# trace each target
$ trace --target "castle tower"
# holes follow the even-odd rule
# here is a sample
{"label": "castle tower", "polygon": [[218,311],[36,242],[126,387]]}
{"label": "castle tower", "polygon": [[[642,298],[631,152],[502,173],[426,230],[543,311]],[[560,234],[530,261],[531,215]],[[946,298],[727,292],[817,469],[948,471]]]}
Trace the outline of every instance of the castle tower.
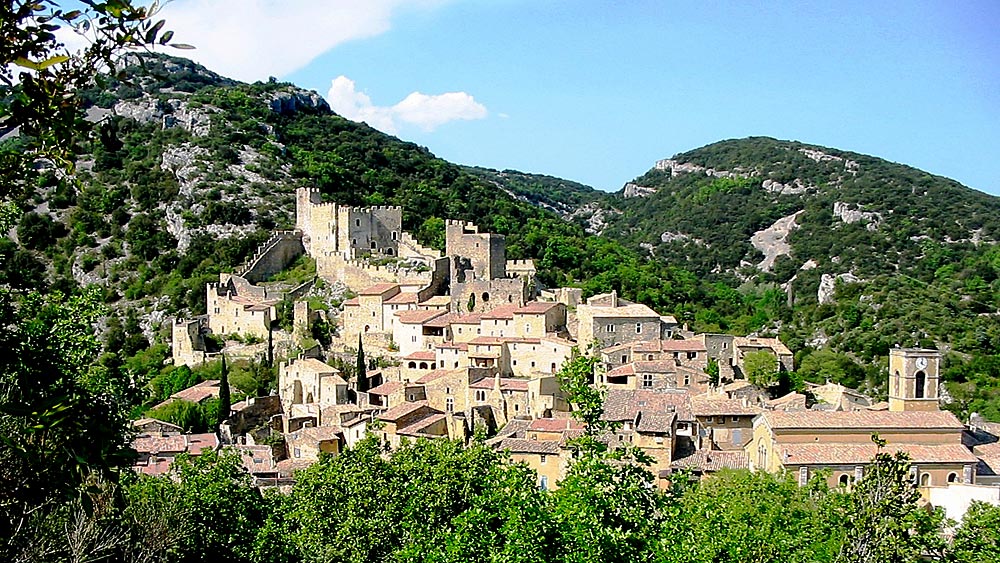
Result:
{"label": "castle tower", "polygon": [[896,348],[890,350],[889,361],[889,410],[894,412],[909,411],[938,411],[938,393],[941,358],[941,354],[936,350],[908,348],[904,349]]}

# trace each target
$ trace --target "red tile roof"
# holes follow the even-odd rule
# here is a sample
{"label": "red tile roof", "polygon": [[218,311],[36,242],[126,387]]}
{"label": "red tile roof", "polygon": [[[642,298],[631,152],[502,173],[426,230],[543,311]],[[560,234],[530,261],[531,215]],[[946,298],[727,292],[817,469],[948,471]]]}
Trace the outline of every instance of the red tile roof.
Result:
{"label": "red tile roof", "polygon": [[170,398],[187,400],[197,403],[210,398],[219,396],[219,380],[207,380],[173,394]]}
{"label": "red tile roof", "polygon": [[382,396],[389,395],[396,392],[402,388],[403,384],[397,381],[389,381],[370,389],[368,393]]}
{"label": "red tile roof", "polygon": [[397,429],[396,434],[398,435],[421,436],[434,436],[426,433],[425,430],[434,424],[446,418],[446,416],[442,413],[436,413],[421,419],[401,429]]}
{"label": "red tile roof", "polygon": [[354,297],[343,302],[344,307],[345,306],[359,306],[360,304],[360,300],[356,297]]}
{"label": "red tile roof", "polygon": [[433,351],[423,350],[413,352],[402,358],[403,360],[432,361],[436,360],[436,355]]}
{"label": "red tile roof", "polygon": [[519,308],[517,304],[505,304],[481,315],[483,320],[494,320],[513,319],[515,310]]}
{"label": "red tile roof", "polygon": [[359,292],[359,295],[368,296],[372,296],[383,295],[393,290],[399,290],[399,284],[387,283],[379,283],[364,289]]}
{"label": "red tile roof", "polygon": [[456,349],[466,351],[468,350],[469,344],[466,342],[457,343],[453,342],[445,342],[436,346],[436,348],[445,349]]}
{"label": "red tile roof", "polygon": [[386,304],[416,304],[418,301],[418,294],[411,292],[401,292],[386,300],[385,301]]}
{"label": "red tile roof", "polygon": [[381,420],[392,422],[394,422],[407,415],[415,412],[423,408],[429,409],[433,411],[428,405],[427,401],[421,401],[417,402],[405,402],[382,413],[377,417]]}
{"label": "red tile roof", "polygon": [[609,389],[605,397],[604,412],[602,419],[612,421],[633,421],[640,412],[643,417],[652,416],[668,416],[672,413],[676,413],[678,420],[689,421],[694,420],[691,413],[690,398],[686,391],[674,390],[655,391],[651,390],[641,390]]}
{"label": "red tile roof", "polygon": [[442,310],[424,310],[419,309],[415,310],[397,311],[395,315],[402,324],[423,324],[430,320],[443,315],[447,313]]}
{"label": "red tile roof", "polygon": [[907,412],[875,411],[856,411],[840,412],[818,411],[797,411],[793,412],[769,411],[762,414],[767,424],[773,429],[811,429],[818,428],[841,429],[878,429],[889,430],[912,429],[944,429],[960,431],[965,427],[953,414],[947,411]]}
{"label": "red tile roof", "polygon": [[569,430],[584,430],[585,426],[581,423],[571,418],[539,418],[531,421],[528,426],[527,431],[546,432],[563,432]]}
{"label": "red tile roof", "polygon": [[460,369],[456,370],[436,369],[424,375],[415,381],[416,384],[426,384],[447,376],[456,375],[464,375],[467,371]]}
{"label": "red tile roof", "polygon": [[749,461],[744,451],[737,451],[699,450],[689,456],[675,460],[671,464],[671,469],[686,469],[703,472],[714,472],[724,469],[748,469]]}
{"label": "red tile roof", "polygon": [[[869,463],[878,451],[878,447],[873,443],[861,444],[784,444],[779,446],[784,465],[859,465]],[[882,450],[892,454],[899,450],[907,452],[915,464],[940,463],[977,463],[977,458],[969,450],[960,444],[929,445],[888,444]]]}
{"label": "red tile roof", "polygon": [[695,416],[750,416],[759,414],[764,411],[762,408],[744,403],[739,399],[728,399],[699,395],[691,398],[692,410]]}

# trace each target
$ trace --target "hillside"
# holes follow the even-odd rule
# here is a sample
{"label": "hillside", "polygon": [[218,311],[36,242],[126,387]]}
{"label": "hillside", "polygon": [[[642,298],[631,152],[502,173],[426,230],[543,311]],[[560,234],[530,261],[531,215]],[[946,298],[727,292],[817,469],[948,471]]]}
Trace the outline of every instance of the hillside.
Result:
{"label": "hillside", "polygon": [[[350,204],[402,206],[404,226],[424,244],[442,248],[444,219],[464,219],[508,237],[509,258],[535,258],[543,286],[578,285],[588,294],[612,290],[688,322],[697,331],[780,334],[803,361],[813,350],[828,348],[837,354],[836,369],[803,369],[804,377],[881,385],[880,361],[893,345],[936,345],[961,354],[950,361],[957,371],[970,358],[1000,349],[1000,252],[993,243],[1000,233],[998,200],[939,177],[863,155],[764,138],[720,142],[663,161],[617,194],[606,194],[574,182],[548,176],[458,166],[438,158],[425,149],[335,115],[318,95],[278,81],[243,85],[183,59],[155,56],[136,61],[123,78],[83,93],[89,119],[101,122],[97,136],[80,140],[75,179],[44,174],[14,234],[0,246],[0,257],[8,262],[0,281],[16,287],[50,287],[67,291],[95,283],[118,314],[107,342],[129,344],[120,352],[126,357],[163,338],[156,330],[168,316],[204,313],[204,284],[239,266],[272,231],[293,225],[293,191],[300,186],[318,187],[327,200]],[[972,391],[972,409],[999,375],[991,367]],[[956,385],[973,376],[957,374]]]}

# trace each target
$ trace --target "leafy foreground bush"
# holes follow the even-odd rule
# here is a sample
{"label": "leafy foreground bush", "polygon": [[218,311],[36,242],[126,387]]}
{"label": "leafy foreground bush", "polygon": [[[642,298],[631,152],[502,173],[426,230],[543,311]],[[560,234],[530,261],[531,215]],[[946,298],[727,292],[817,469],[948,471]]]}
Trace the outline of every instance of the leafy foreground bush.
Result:
{"label": "leafy foreground bush", "polygon": [[538,490],[535,473],[483,444],[420,440],[388,454],[371,438],[337,457],[327,457],[297,474],[297,482],[289,494],[255,489],[234,453],[181,457],[175,464],[176,478],[129,476],[119,488],[105,483],[46,515],[35,524],[33,546],[47,546],[44,558],[13,553],[4,560],[219,562],[418,562],[592,562],[603,561],[726,562],[762,561],[788,562],[921,561],[922,554],[953,562],[996,561],[1000,508],[977,504],[956,531],[953,550],[940,539],[942,515],[918,509],[905,458],[880,454],[873,462],[869,478],[858,483],[852,492],[828,489],[821,477],[800,488],[790,477],[740,471],[724,472],[700,484],[680,478],[670,493],[652,487],[653,476],[638,465],[621,461],[622,452],[580,454],[555,492]]}

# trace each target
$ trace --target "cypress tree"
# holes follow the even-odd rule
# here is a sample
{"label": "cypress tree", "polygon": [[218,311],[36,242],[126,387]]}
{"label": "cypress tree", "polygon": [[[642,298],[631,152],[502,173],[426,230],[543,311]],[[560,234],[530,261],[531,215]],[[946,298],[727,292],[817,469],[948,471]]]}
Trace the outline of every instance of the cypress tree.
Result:
{"label": "cypress tree", "polygon": [[225,420],[229,418],[231,410],[231,396],[228,381],[228,369],[225,355],[223,353],[222,358],[222,362],[220,382],[219,396],[218,417],[217,422],[220,426]]}
{"label": "cypress tree", "polygon": [[363,347],[361,334],[359,334],[358,348],[356,370],[357,368],[357,392],[368,392],[368,383],[366,363]]}

